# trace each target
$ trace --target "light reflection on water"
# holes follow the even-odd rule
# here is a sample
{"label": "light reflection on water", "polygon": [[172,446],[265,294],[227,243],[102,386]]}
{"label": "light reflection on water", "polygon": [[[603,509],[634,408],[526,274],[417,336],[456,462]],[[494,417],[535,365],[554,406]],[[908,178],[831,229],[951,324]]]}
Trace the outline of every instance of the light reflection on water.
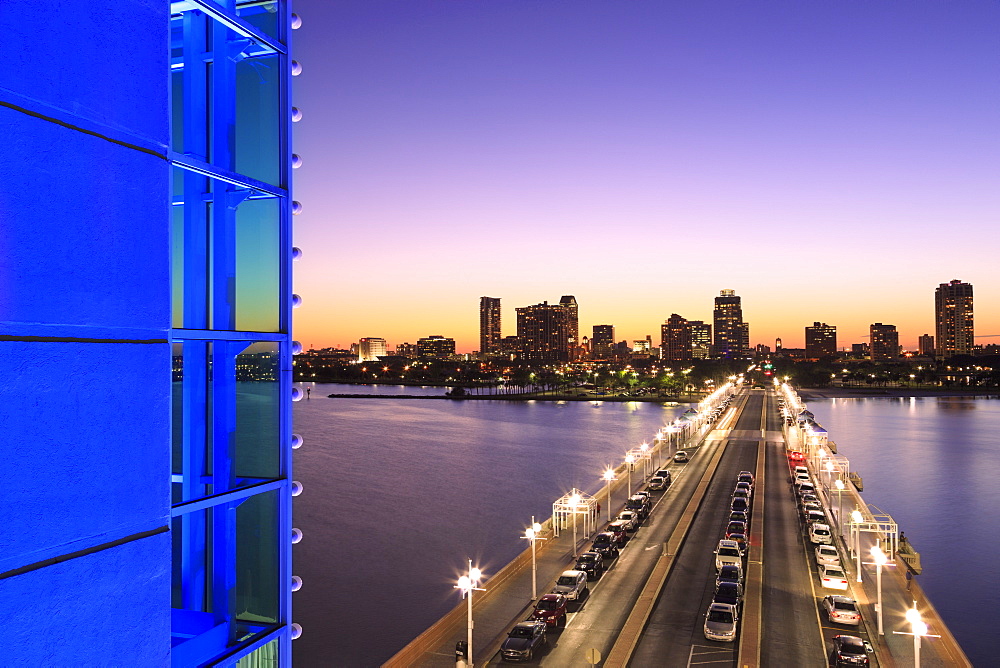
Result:
{"label": "light reflection on water", "polygon": [[1000,650],[1000,636],[995,631],[1000,593],[991,569],[1000,548],[1000,420],[1000,401],[959,397],[833,399],[812,401],[808,407],[838,445],[838,450],[863,477],[865,500],[892,515],[920,555],[924,571],[918,580],[975,666],[994,665]]}
{"label": "light reflection on water", "polygon": [[651,403],[532,402],[357,399],[327,399],[327,393],[442,394],[443,388],[313,385],[310,400],[295,404],[295,429],[306,441],[295,455],[295,478],[304,483],[304,493],[294,501],[295,525],[303,529],[305,539],[294,547],[295,573],[304,579],[304,587],[294,595],[295,619],[304,626],[303,636],[293,644],[298,665],[378,665],[459,602],[452,587],[466,558],[472,557],[489,577],[524,548],[520,535],[532,516],[548,518],[552,502],[573,487],[593,493],[603,489],[599,477],[609,464],[620,464],[626,450],[652,438],[657,428],[678,416],[687,406],[666,407]]}

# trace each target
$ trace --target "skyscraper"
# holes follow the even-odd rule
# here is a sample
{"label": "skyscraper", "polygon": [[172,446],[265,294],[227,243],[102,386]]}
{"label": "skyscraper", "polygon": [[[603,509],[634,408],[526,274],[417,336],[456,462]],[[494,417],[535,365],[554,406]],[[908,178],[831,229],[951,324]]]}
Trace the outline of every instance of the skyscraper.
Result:
{"label": "skyscraper", "polygon": [[379,357],[388,356],[388,347],[385,339],[378,337],[366,337],[360,339],[358,346],[358,359],[360,362],[377,361]]}
{"label": "skyscraper", "polygon": [[551,305],[544,302],[536,305],[516,308],[517,336],[520,342],[522,358],[528,361],[567,361],[569,357],[567,310],[563,305]]}
{"label": "skyscraper", "polygon": [[712,339],[712,325],[701,321],[689,321],[689,325],[691,332],[691,337],[692,357],[695,359],[707,359],[711,357]]}
{"label": "skyscraper", "polygon": [[735,294],[734,290],[725,289],[721,291],[719,296],[715,298],[714,319],[714,348],[713,353],[715,357],[731,359],[736,358],[743,358],[747,356],[749,347],[749,325],[742,320],[741,298]]}
{"label": "skyscraper", "polygon": [[689,322],[679,314],[673,313],[661,327],[661,343],[664,359],[671,361],[686,361],[692,359],[692,332]]}
{"label": "skyscraper", "polygon": [[563,295],[560,300],[560,305],[565,309],[566,315],[566,329],[568,353],[567,359],[571,360],[579,358],[580,340],[579,336],[578,311],[578,304],[573,295]]}
{"label": "skyscraper", "polygon": [[500,352],[501,328],[501,299],[483,296],[480,302],[480,355],[486,356]]}
{"label": "skyscraper", "polygon": [[7,149],[0,189],[3,245],[16,251],[0,253],[0,366],[8,375],[0,386],[0,419],[7,448],[5,482],[0,556],[3,664],[12,665],[290,665],[292,576],[291,451],[292,352],[291,215],[301,208],[291,201],[290,3],[175,2],[151,0],[139,3],[61,3],[13,2],[0,9],[0,34],[15,63],[0,69],[0,121]]}
{"label": "skyscraper", "polygon": [[870,358],[874,361],[896,359],[899,354],[898,334],[895,325],[887,325],[880,323],[875,323],[870,326]]}
{"label": "skyscraper", "polygon": [[591,341],[591,356],[595,359],[606,359],[612,356],[615,345],[615,330],[613,325],[594,325],[592,330],[593,334]]}
{"label": "skyscraper", "polygon": [[924,334],[919,337],[918,342],[918,351],[921,356],[934,356],[936,353],[934,336],[929,334]]}
{"label": "skyscraper", "polygon": [[936,354],[940,360],[959,354],[966,355],[971,354],[974,343],[973,300],[973,285],[956,280],[939,285],[935,292]]}
{"label": "skyscraper", "polygon": [[418,356],[424,358],[449,359],[455,354],[456,348],[455,340],[439,335],[432,335],[430,336],[418,339],[417,346],[417,352]]}
{"label": "skyscraper", "polygon": [[825,324],[827,323],[814,322],[813,326],[809,326],[805,327],[805,354],[808,359],[818,359],[824,357],[835,356],[837,352],[837,344],[836,327]]}

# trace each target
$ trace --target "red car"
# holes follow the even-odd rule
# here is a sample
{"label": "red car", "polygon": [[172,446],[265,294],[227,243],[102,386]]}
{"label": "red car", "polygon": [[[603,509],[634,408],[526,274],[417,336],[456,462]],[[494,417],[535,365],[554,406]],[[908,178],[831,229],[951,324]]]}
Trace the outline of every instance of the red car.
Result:
{"label": "red car", "polygon": [[561,627],[565,626],[568,600],[566,597],[560,594],[546,594],[540,598],[532,614],[531,618],[546,621],[547,626],[557,626]]}
{"label": "red car", "polygon": [[610,523],[606,529],[606,532],[614,534],[616,540],[619,547],[624,546],[628,539],[627,530],[627,524],[623,521],[617,520]]}
{"label": "red car", "polygon": [[792,451],[788,453],[788,458],[793,461],[804,461],[805,457],[803,453],[799,451]]}

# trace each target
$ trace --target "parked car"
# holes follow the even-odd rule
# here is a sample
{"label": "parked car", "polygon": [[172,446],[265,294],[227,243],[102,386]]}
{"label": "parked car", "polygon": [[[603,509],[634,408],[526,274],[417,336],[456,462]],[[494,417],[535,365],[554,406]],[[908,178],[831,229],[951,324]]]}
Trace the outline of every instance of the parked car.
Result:
{"label": "parked car", "polygon": [[729,535],[728,539],[738,544],[741,554],[747,555],[748,546],[748,542],[745,534],[737,533],[733,533]]}
{"label": "parked car", "polygon": [[814,513],[823,514],[822,506],[817,502],[807,502],[802,505],[801,512],[801,516],[803,521],[808,523],[810,521],[823,521],[816,518],[820,517]]}
{"label": "parked car", "polygon": [[842,567],[838,565],[820,564],[819,569],[820,578],[823,587],[832,589],[845,590],[848,588],[848,582],[846,574]]}
{"label": "parked car", "polygon": [[832,544],[832,533],[828,524],[817,522],[809,524],[809,539],[814,544]]}
{"label": "parked car", "polygon": [[750,500],[750,495],[748,490],[740,488],[734,490],[731,498],[734,500],[740,498],[745,499],[749,504]]}
{"label": "parked car", "polygon": [[833,649],[830,656],[831,664],[836,667],[845,666],[869,666],[869,661],[865,645],[861,638],[855,636],[843,635],[836,635],[833,639]]}
{"label": "parked car", "polygon": [[548,626],[565,626],[568,600],[564,595],[551,593],[540,597],[532,613],[532,618],[545,621]]}
{"label": "parked car", "polygon": [[627,531],[632,532],[638,529],[641,523],[641,518],[638,513],[638,512],[630,510],[624,510],[619,514],[617,519],[625,523]]}
{"label": "parked car", "polygon": [[661,491],[665,489],[667,485],[663,477],[659,476],[653,476],[650,480],[648,485],[648,489],[654,491]]}
{"label": "parked car", "polygon": [[636,494],[627,499],[625,506],[626,509],[636,511],[640,516],[640,521],[648,516],[651,506],[648,498],[644,495]]}
{"label": "parked car", "polygon": [[735,638],[738,620],[738,615],[736,606],[730,604],[712,603],[707,610],[703,633],[707,639],[728,642],[733,642]]}
{"label": "parked car", "polygon": [[672,475],[670,470],[665,468],[660,468],[654,475],[663,478],[667,486],[671,485],[672,479]]}
{"label": "parked car", "polygon": [[717,585],[715,593],[713,597],[713,602],[718,603],[723,603],[737,606],[741,603],[743,595],[742,585],[738,583],[726,582],[722,582]]}
{"label": "parked car", "polygon": [[815,549],[815,556],[817,565],[821,565],[825,564],[830,565],[840,565],[840,556],[837,548],[829,544],[820,544]]}
{"label": "parked car", "polygon": [[607,532],[614,534],[618,546],[620,547],[624,546],[628,539],[628,532],[626,527],[626,523],[620,520],[617,520],[610,523],[607,528]]}
{"label": "parked car", "polygon": [[749,521],[749,515],[744,511],[731,511],[729,518],[730,522],[734,521],[738,521],[746,523]]}
{"label": "parked car", "polygon": [[746,523],[739,521],[731,521],[727,526],[725,536],[728,540],[732,534],[746,534]]}
{"label": "parked car", "polygon": [[587,574],[588,581],[594,581],[604,572],[604,560],[601,553],[594,551],[588,551],[580,554],[577,558],[577,562],[575,566],[575,570],[582,571]]}
{"label": "parked car", "polygon": [[814,503],[820,506],[820,500],[816,494],[811,492],[799,493],[799,501],[800,505],[804,505],[810,503]]}
{"label": "parked car", "polygon": [[800,497],[807,494],[816,495],[815,485],[810,481],[800,481],[796,483],[795,488],[797,495]]}
{"label": "parked car", "polygon": [[735,563],[731,563],[722,566],[718,571],[716,581],[717,586],[723,582],[734,582],[740,584],[743,582],[743,578],[742,565]]}
{"label": "parked car", "polygon": [[737,476],[737,482],[747,482],[753,486],[755,480],[753,474],[749,471],[740,471]]}
{"label": "parked car", "polygon": [[791,461],[795,462],[800,461],[805,461],[805,456],[802,452],[793,450],[788,453],[788,457]]}
{"label": "parked car", "polygon": [[604,560],[609,560],[618,556],[619,552],[619,545],[618,540],[614,533],[608,532],[603,532],[596,535],[591,547],[592,551],[601,555]]}
{"label": "parked car", "polygon": [[545,645],[547,625],[542,619],[532,619],[517,623],[511,630],[501,646],[500,652],[503,660],[508,661],[531,661],[535,652]]}
{"label": "parked car", "polygon": [[734,498],[731,502],[731,511],[740,511],[750,513],[750,506],[748,500],[744,498]]}
{"label": "parked car", "polygon": [[578,570],[566,570],[560,575],[555,584],[551,593],[561,594],[571,601],[576,601],[582,599],[588,590],[588,582],[587,575],[584,571]]}
{"label": "parked car", "polygon": [[752,486],[750,482],[744,481],[738,481],[735,487],[736,490],[745,490],[748,495],[752,495]]}
{"label": "parked car", "polygon": [[821,511],[817,510],[809,510],[803,513],[803,520],[809,525],[817,523],[825,524],[826,518],[825,514]]}
{"label": "parked car", "polygon": [[719,541],[718,545],[715,551],[716,570],[718,571],[723,565],[730,564],[736,564],[742,566],[742,552],[736,542],[724,539]]}
{"label": "parked car", "polygon": [[689,461],[689,456],[687,452],[682,450],[678,450],[673,457],[674,462],[681,463],[685,463]]}
{"label": "parked car", "polygon": [[803,474],[808,475],[809,471],[807,467],[802,465],[796,465],[793,470],[793,475]]}
{"label": "parked car", "polygon": [[826,595],[822,601],[822,606],[826,613],[829,621],[832,623],[838,623],[856,626],[860,624],[861,617],[854,600],[846,596],[834,595]]}

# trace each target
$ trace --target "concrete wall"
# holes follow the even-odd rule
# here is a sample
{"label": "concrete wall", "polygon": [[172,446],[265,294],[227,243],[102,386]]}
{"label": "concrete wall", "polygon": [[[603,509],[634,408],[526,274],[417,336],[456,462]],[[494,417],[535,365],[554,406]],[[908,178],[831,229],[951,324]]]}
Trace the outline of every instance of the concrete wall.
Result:
{"label": "concrete wall", "polygon": [[170,353],[166,340],[169,323],[168,167],[163,148],[167,143],[168,3],[162,0],[72,0],[57,3],[10,0],[0,3],[0,26],[5,62],[0,69],[0,311],[0,435],[5,461],[0,473],[0,613],[5,621],[0,636],[5,665],[167,665],[170,645],[169,439]]}

